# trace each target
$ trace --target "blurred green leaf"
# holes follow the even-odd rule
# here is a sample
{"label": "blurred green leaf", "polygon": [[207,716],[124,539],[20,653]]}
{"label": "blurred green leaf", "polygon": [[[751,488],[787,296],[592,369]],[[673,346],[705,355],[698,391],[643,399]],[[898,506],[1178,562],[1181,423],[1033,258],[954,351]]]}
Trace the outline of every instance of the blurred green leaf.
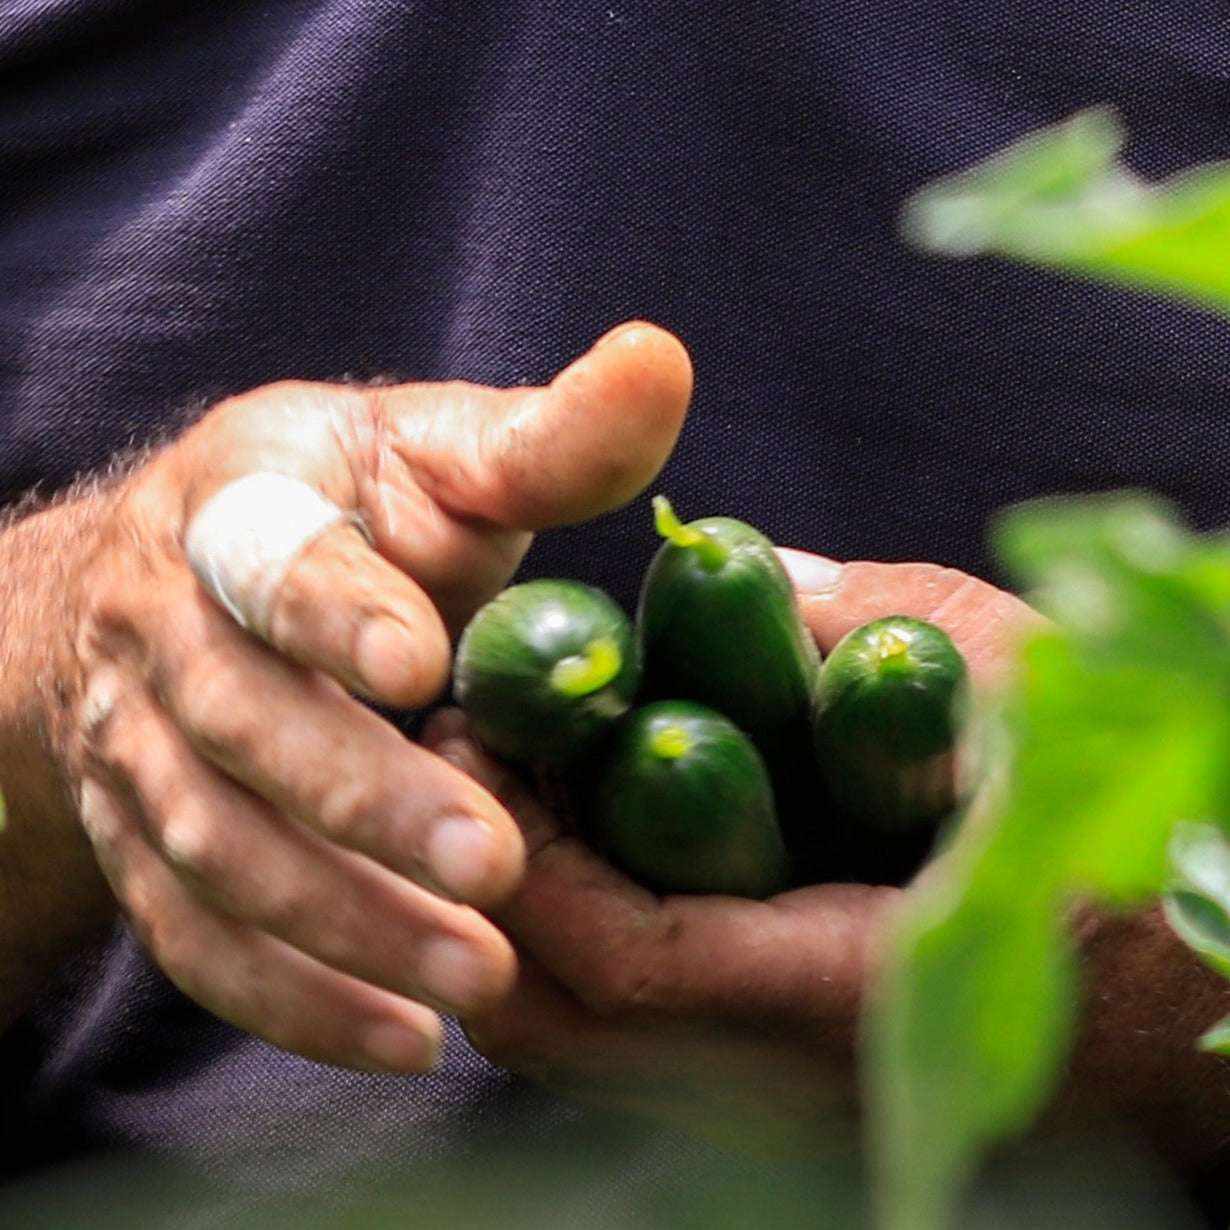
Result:
{"label": "blurred green leaf", "polygon": [[1088,659],[1071,639],[1057,633],[1040,636],[1026,650],[1020,680],[1006,707],[1004,722],[1014,746],[1010,791],[1002,804],[994,839],[976,875],[1009,885],[1026,869],[1055,892],[1093,892],[1103,899],[1130,904],[1160,890],[1166,868],[1166,847],[1175,821],[1203,814],[1220,802],[1224,750],[1230,743],[1230,720],[1221,694],[1209,676],[1184,676],[1141,661]]}
{"label": "blurred green leaf", "polygon": [[[874,1017],[870,1074],[887,1225],[918,1228],[945,1225],[957,1188],[989,1144],[1028,1122],[1061,1059],[1068,1029],[1063,1001],[1064,940],[1051,927],[1065,900],[1076,892],[1119,904],[1138,902],[1167,888],[1167,853],[1175,866],[1165,909],[1176,931],[1212,966],[1230,977],[1230,849],[1215,826],[1186,823],[1199,819],[1230,825],[1225,749],[1230,746],[1230,538],[1192,538],[1167,504],[1139,492],[1075,500],[1044,500],[1013,509],[993,530],[996,550],[1058,626],[1027,646],[1018,678],[996,721],[1005,760],[992,773],[1003,784],[991,823],[974,836],[963,832],[945,853],[949,878],[940,907],[933,892],[916,900]],[[1113,111],[1097,108],[1023,140],[983,164],[929,186],[906,203],[902,229],[919,247],[949,255],[995,254],[1125,284],[1174,293],[1230,311],[1230,164],[1204,167],[1155,187],[1143,183],[1118,161],[1125,137]],[[1230,1053],[1230,1019],[1207,1034],[1202,1045]],[[1008,964],[1022,972],[1020,987],[1002,973]],[[1016,1049],[1000,1048],[996,1036],[1014,1037]]]}
{"label": "blurred green leaf", "polygon": [[1136,572],[1159,573],[1176,566],[1189,545],[1173,505],[1147,492],[1120,491],[1081,497],[1050,497],[1018,504],[1001,514],[992,529],[993,544],[998,554],[1026,584],[1035,586],[1046,580],[1058,563],[1075,562],[1087,567],[1121,566]]}
{"label": "blurred green leaf", "polygon": [[990,536],[996,553],[1031,592],[1032,604],[1058,622],[1087,667],[1116,660],[1185,677],[1230,677],[1226,648],[1227,616],[1230,612],[1230,551],[1224,538],[1208,542],[1191,537],[1180,524],[1176,510],[1165,501],[1133,491],[1105,495],[1037,500],[1016,506],[993,522]]}
{"label": "blurred green leaf", "polygon": [[1115,160],[1125,137],[1112,111],[1101,108],[1077,114],[1066,122],[1031,135],[978,166],[928,186],[908,201],[903,214],[904,234],[919,247],[946,255],[996,254],[1146,288],[1178,293],[1223,309],[1230,309],[1230,264],[1225,258],[1230,230],[1230,167],[1220,164],[1203,167],[1154,187],[1142,182]]}
{"label": "blurred green leaf", "polygon": [[1230,740],[1230,646],[1224,613],[1230,588],[1230,547],[1225,540],[1195,539],[1164,503],[1134,494],[1022,505],[1001,520],[995,538],[1005,559],[1034,588],[1038,602],[1059,622],[1030,641],[995,722],[1001,757],[991,822],[959,833],[929,892],[917,893],[873,1014],[868,1067],[885,1227],[929,1230],[947,1225],[960,1189],[989,1145],[1025,1127],[1043,1103],[1059,1071],[1070,1038],[1074,991],[1061,914],[1073,894],[1126,906],[1159,894],[1168,883],[1168,851],[1186,878],[1174,882],[1170,906],[1178,931],[1213,963],[1224,960],[1230,974],[1230,852],[1216,828],[1175,828],[1193,819],[1230,820],[1225,762]]}
{"label": "blurred green leaf", "polygon": [[1224,1019],[1205,1033],[1199,1040],[1199,1045],[1202,1050],[1223,1055],[1230,1055],[1230,1017]]}
{"label": "blurred green leaf", "polygon": [[1104,107],[1081,112],[1065,123],[1031,135],[975,167],[931,184],[907,201],[901,223],[907,238],[919,247],[947,255],[971,255],[988,252],[1041,253],[1051,256],[1084,251],[1089,230],[1083,215],[1097,216],[1098,199],[1116,182],[1116,158],[1125,138],[1115,113]]}
{"label": "blurred green leaf", "polygon": [[1170,843],[1171,885],[1163,900],[1165,915],[1172,928],[1209,966],[1225,977],[1230,978],[1230,844],[1219,827],[1206,823],[1189,822],[1176,826]]}
{"label": "blurred green leaf", "polygon": [[973,893],[951,899],[939,891],[908,922],[882,989],[892,1010],[873,1015],[868,1041],[871,1104],[884,1181],[876,1193],[885,1230],[929,1230],[947,1225],[956,1189],[968,1181],[985,1142],[1022,1130],[1055,1082],[1054,1057],[1068,1030],[1074,989],[1071,963],[1049,911],[985,900]]}

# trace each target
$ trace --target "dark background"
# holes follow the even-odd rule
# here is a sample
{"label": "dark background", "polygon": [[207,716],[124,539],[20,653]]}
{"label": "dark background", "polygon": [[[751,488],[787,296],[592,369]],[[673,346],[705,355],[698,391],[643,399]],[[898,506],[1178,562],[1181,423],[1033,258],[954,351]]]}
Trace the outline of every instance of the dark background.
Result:
{"label": "dark background", "polygon": [[[460,377],[499,384],[542,381],[619,319],[644,316],[677,331],[693,352],[697,375],[695,410],[661,483],[684,518],[719,512],[749,519],[779,541],[842,556],[933,559],[994,576],[983,546],[984,519],[1004,502],[1045,492],[1145,485],[1176,498],[1200,527],[1227,522],[1226,324],[1194,310],[986,261],[940,263],[902,247],[895,219],[908,192],[1088,103],[1114,103],[1131,131],[1130,164],[1151,177],[1230,153],[1230,12],[1220,0],[779,0],[274,0],[177,5],[144,0],[0,0],[0,498],[55,489],[123,447],[159,436],[209,399],[278,378]],[[283,1055],[216,1022],[176,994],[123,932],[79,966],[0,1050],[3,1161],[15,1171],[71,1152],[140,1147],[261,1189],[309,1188],[364,1157],[393,1157],[401,1167],[460,1148],[481,1124],[567,1135],[579,1115],[485,1065],[453,1031],[442,1073],[419,1080],[357,1076]],[[527,568],[590,579],[629,604],[654,540],[646,501],[595,524],[542,537]],[[634,1147],[606,1175],[653,1173]]]}

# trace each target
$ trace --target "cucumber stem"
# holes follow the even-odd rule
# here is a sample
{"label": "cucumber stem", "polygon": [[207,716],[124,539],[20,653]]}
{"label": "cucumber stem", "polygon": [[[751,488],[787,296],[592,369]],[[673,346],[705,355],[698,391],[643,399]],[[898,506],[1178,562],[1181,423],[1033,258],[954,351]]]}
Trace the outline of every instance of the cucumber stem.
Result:
{"label": "cucumber stem", "polygon": [[661,727],[654,731],[649,740],[649,746],[652,753],[660,759],[667,760],[676,760],[687,754],[691,749],[693,741],[688,732],[680,725],[671,724]]}
{"label": "cucumber stem", "polygon": [[597,691],[612,681],[619,672],[624,662],[618,646],[612,638],[602,637],[589,642],[581,653],[560,659],[550,672],[549,681],[551,688],[567,697],[580,698]]}
{"label": "cucumber stem", "polygon": [[659,535],[676,546],[694,551],[705,571],[716,572],[726,563],[730,551],[709,533],[687,526],[678,519],[666,497],[659,495],[652,500],[655,516],[655,526]]}
{"label": "cucumber stem", "polygon": [[889,670],[907,665],[907,658],[910,641],[890,630],[883,630],[876,639],[876,651],[877,663],[881,670]]}

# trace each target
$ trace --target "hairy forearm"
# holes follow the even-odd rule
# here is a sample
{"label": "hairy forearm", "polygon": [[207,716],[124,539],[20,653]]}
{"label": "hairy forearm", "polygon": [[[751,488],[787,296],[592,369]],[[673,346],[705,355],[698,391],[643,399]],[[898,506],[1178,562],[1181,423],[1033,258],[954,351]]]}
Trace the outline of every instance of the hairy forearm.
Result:
{"label": "hairy forearm", "polygon": [[28,1004],[60,962],[113,918],[115,906],[76,818],[76,807],[63,770],[61,730],[77,686],[74,635],[81,568],[96,550],[115,499],[115,482],[103,481],[76,489],[70,497],[32,514],[13,518],[0,535],[0,720],[0,780],[8,815],[0,837],[0,1030],[6,1027]]}

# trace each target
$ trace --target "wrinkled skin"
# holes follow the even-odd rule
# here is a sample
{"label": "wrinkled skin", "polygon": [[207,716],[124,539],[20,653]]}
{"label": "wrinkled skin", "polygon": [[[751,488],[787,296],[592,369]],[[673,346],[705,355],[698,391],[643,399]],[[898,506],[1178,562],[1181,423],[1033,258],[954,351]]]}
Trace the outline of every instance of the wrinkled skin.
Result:
{"label": "wrinkled skin", "polygon": [[[77,942],[104,891],[81,832],[114,898],[155,960],[182,990],[222,1017],[281,1046],[321,1060],[376,1070],[421,1071],[433,1064],[440,1038],[439,1010],[474,1012],[506,993],[516,970],[511,944],[478,910],[506,899],[525,868],[519,827],[484,786],[404,737],[357,698],[410,708],[432,702],[448,679],[452,633],[510,578],[537,528],[588,518],[630,500],[658,471],[674,444],[690,397],[691,367],[684,348],[662,329],[635,323],[614,331],[545,388],[491,389],[459,383],[363,388],[285,381],[216,405],[194,427],[120,482],[12,526],[3,539],[7,584],[28,607],[9,611],[9,660],[20,660],[22,619],[41,669],[6,672],[0,742],[11,821],[0,837],[1,1024],[22,1006],[14,987],[35,991],[33,973]],[[335,524],[297,554],[275,595],[267,644],[241,629],[197,582],[182,548],[194,511],[230,480],[264,469],[298,478],[365,523],[371,542],[349,523]],[[68,798],[16,766],[22,730],[39,727]],[[54,558],[64,574],[48,591],[66,610],[39,609],[33,597],[43,560]],[[39,676],[45,690],[19,705],[9,679]],[[47,650],[47,628],[65,630]]]}

